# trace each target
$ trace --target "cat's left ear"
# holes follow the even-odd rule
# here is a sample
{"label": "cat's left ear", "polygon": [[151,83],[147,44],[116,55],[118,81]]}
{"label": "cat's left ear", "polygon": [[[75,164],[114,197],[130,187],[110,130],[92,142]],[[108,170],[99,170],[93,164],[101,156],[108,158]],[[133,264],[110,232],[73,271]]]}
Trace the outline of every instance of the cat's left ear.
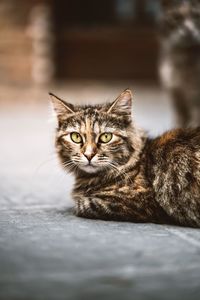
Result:
{"label": "cat's left ear", "polygon": [[132,107],[132,100],[133,98],[132,93],[130,89],[126,89],[121,93],[111,105],[108,110],[107,113],[117,113],[127,115],[131,115]]}
{"label": "cat's left ear", "polygon": [[54,95],[55,94],[49,93],[50,96],[53,104],[53,106],[58,118],[63,117],[61,116],[65,116],[69,114],[74,114],[74,106],[71,104],[67,103],[63,100]]}

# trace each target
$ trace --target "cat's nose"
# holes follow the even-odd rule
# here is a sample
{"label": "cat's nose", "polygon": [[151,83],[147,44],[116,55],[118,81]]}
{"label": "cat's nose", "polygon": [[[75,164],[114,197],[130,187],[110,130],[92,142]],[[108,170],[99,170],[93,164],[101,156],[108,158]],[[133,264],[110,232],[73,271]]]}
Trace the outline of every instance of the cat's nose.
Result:
{"label": "cat's nose", "polygon": [[95,144],[88,144],[90,143],[86,144],[84,148],[83,147],[83,152],[82,152],[85,157],[86,157],[89,162],[90,162],[95,155],[96,155],[97,151],[96,151],[97,149]]}
{"label": "cat's nose", "polygon": [[84,152],[84,156],[88,159],[89,163],[95,155],[95,153],[89,153],[91,154],[85,153]]}

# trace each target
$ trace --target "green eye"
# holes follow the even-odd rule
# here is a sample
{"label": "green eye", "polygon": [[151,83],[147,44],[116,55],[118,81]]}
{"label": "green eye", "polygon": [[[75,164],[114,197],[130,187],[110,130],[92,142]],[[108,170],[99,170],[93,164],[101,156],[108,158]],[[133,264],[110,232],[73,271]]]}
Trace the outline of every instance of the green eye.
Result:
{"label": "green eye", "polygon": [[111,141],[112,137],[112,133],[104,133],[100,135],[99,140],[101,143],[109,143],[107,142]]}
{"label": "green eye", "polygon": [[82,138],[80,134],[76,132],[72,132],[70,135],[72,141],[76,143],[82,143]]}

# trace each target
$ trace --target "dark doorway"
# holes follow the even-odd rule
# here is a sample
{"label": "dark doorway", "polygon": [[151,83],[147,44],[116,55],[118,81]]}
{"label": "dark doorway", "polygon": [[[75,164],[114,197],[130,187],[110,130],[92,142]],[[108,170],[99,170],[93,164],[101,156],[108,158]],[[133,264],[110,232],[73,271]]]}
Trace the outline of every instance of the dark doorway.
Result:
{"label": "dark doorway", "polygon": [[55,26],[57,43],[56,44],[56,52],[57,74],[58,78],[87,78],[124,79],[126,78],[155,79],[157,72],[157,59],[158,49],[156,37],[155,22],[159,9],[158,0],[103,0],[99,1],[89,0],[59,0],[61,1],[52,0],[55,19]]}

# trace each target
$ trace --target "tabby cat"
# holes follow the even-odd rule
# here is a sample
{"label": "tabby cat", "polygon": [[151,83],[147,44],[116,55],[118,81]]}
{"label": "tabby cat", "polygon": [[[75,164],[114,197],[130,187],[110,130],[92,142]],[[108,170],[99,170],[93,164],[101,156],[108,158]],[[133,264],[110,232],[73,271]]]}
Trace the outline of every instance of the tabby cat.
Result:
{"label": "tabby cat", "polygon": [[132,94],[128,88],[112,103],[100,105],[77,106],[66,102],[51,94],[52,102],[58,118],[58,125],[56,133],[56,147],[59,159],[64,168],[75,175],[75,185],[73,191],[73,198],[75,202],[75,212],[77,216],[96,219],[141,222],[165,223],[196,227],[200,227],[200,128],[192,129],[179,129],[170,131],[154,139],[148,138],[145,133],[134,125],[132,118]]}
{"label": "tabby cat", "polygon": [[200,126],[200,0],[170,0],[161,0],[163,9],[160,25],[161,31],[161,49],[160,72],[161,78],[164,86],[168,91],[173,101],[177,114],[177,125],[183,127]]}

